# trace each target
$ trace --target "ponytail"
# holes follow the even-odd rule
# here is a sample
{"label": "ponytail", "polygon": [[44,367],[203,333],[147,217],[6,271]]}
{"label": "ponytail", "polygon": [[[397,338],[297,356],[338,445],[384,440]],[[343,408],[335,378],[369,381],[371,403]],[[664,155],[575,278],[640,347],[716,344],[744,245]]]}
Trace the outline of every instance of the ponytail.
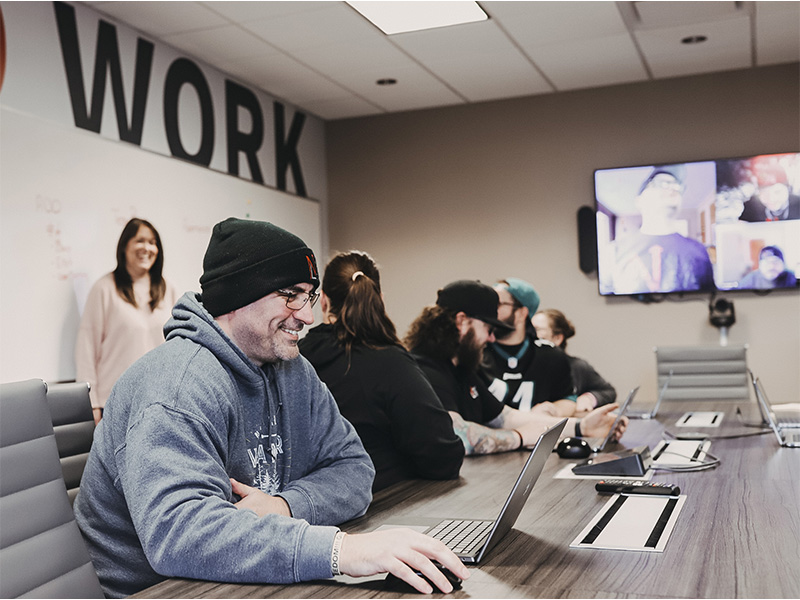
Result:
{"label": "ponytail", "polygon": [[356,251],[340,253],[331,260],[326,267],[321,288],[329,300],[329,309],[335,320],[333,325],[338,341],[342,344],[349,356],[354,344],[361,344],[372,349],[401,344],[397,336],[395,326],[386,313],[385,307],[381,294],[379,273],[376,264],[368,254]]}

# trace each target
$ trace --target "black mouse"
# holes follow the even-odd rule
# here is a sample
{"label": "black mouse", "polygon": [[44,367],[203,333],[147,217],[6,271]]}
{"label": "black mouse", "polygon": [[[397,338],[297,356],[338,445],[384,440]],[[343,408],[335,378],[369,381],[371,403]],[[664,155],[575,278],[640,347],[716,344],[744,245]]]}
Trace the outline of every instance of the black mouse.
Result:
{"label": "black mouse", "polygon": [[[389,573],[385,580],[387,587],[393,590],[409,593],[420,593],[418,590],[403,580],[390,573]],[[443,565],[436,561],[431,561],[447,579],[451,584],[454,591],[460,589],[462,580]],[[430,584],[433,589],[433,593],[442,593],[437,586],[430,581],[421,571],[415,569],[414,573]]]}
{"label": "black mouse", "polygon": [[556,449],[557,454],[562,458],[585,458],[590,456],[592,452],[591,446],[582,438],[568,437],[560,441],[557,446]]}

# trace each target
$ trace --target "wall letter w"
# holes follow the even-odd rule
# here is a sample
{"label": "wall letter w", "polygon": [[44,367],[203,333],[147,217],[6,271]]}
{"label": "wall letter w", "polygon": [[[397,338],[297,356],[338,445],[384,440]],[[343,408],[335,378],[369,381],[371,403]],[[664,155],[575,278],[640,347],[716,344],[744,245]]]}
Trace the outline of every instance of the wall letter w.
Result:
{"label": "wall letter w", "polygon": [[137,145],[141,143],[146,102],[149,85],[154,45],[140,37],[137,41],[134,88],[130,126],[126,109],[116,28],[103,20],[99,22],[90,110],[87,110],[83,73],[81,65],[75,10],[72,6],[56,1],[54,6],[59,36],[72,106],[75,126],[100,133],[106,83],[106,71],[110,73],[112,90],[120,139]]}

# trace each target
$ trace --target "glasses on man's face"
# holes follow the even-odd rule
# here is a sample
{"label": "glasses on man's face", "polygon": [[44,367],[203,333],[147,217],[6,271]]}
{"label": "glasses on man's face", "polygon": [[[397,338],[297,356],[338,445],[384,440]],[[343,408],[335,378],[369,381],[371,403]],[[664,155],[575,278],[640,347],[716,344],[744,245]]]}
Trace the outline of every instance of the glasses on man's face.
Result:
{"label": "glasses on man's face", "polygon": [[679,193],[684,193],[684,186],[676,180],[667,178],[662,179],[656,178],[647,183],[647,187],[672,191]]}
{"label": "glasses on man's face", "polygon": [[319,292],[300,292],[288,290],[277,290],[275,293],[285,299],[287,307],[294,311],[302,310],[309,301],[312,308],[314,307],[319,297]]}

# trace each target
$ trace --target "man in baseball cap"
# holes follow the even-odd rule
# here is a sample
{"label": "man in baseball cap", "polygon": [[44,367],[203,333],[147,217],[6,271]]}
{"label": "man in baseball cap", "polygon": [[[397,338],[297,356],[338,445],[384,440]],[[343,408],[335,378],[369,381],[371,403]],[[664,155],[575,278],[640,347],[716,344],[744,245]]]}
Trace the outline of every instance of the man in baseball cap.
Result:
{"label": "man in baseball cap", "polygon": [[504,404],[525,411],[533,409],[544,411],[555,416],[574,416],[577,411],[576,399],[569,361],[566,354],[538,340],[531,321],[539,306],[540,300],[539,295],[530,283],[518,278],[510,277],[499,282],[493,287],[500,299],[498,313],[499,319],[511,327],[507,334],[496,334],[497,340],[487,345],[485,365],[488,374],[493,378],[490,389]]}
{"label": "man in baseball cap", "polygon": [[424,556],[421,571],[445,593],[453,587],[430,560],[437,560],[462,578],[469,574],[445,544],[416,532],[402,531],[346,535],[336,525],[364,514],[369,505],[375,469],[352,425],[341,416],[331,394],[298,351],[299,332],[312,323],[319,279],[315,255],[300,238],[270,223],[230,218],[214,226],[203,264],[202,294],[188,292],[177,302],[165,327],[166,342],[132,365],[115,384],[96,434],[74,509],[106,596],[125,597],[171,576],[229,582],[279,583],[384,572],[389,569],[425,594],[433,588],[404,564],[407,555]]}
{"label": "man in baseball cap", "polygon": [[[495,340],[497,332],[505,333],[514,329],[497,318],[499,296],[492,287],[477,281],[459,280],[439,290],[436,304],[425,308],[412,324],[404,341],[453,420],[455,433],[462,439],[467,455],[508,451],[533,444],[544,431],[559,422],[561,418],[530,411],[524,412],[505,405],[493,395],[488,386],[489,381],[481,371],[484,347]],[[608,405],[589,414],[580,423],[572,418],[564,431],[564,435],[584,435],[603,437],[613,424],[614,416],[609,414],[617,405]],[[615,438],[620,438],[627,422],[623,420],[615,434]]]}
{"label": "man in baseball cap", "polygon": [[759,254],[758,268],[746,274],[739,283],[739,287],[743,289],[770,289],[784,287],[793,287],[797,286],[797,280],[794,272],[786,268],[783,252],[778,246],[770,245],[762,248]]}

